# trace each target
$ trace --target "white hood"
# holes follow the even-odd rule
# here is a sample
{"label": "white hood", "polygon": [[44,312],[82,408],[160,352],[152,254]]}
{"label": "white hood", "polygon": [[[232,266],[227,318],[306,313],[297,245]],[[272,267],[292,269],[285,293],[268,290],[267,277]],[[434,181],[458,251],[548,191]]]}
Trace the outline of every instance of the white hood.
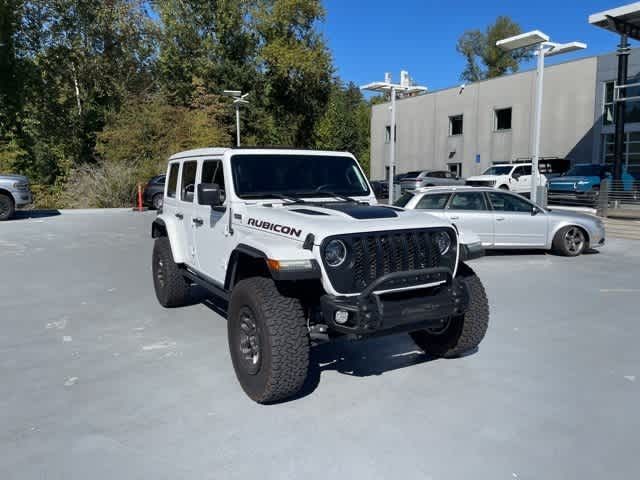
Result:
{"label": "white hood", "polygon": [[254,205],[239,205],[234,208],[234,214],[241,214],[241,219],[234,215],[234,224],[254,231],[267,232],[280,237],[304,242],[308,234],[314,234],[314,244],[319,245],[326,236],[363,232],[452,226],[450,222],[435,216],[420,212],[382,205],[372,205],[336,202],[327,202],[322,205],[307,204],[291,204],[273,203],[271,207],[264,204]]}
{"label": "white hood", "polygon": [[468,181],[497,181],[500,177],[501,176],[493,175],[480,175],[476,176],[473,176],[466,179]]}

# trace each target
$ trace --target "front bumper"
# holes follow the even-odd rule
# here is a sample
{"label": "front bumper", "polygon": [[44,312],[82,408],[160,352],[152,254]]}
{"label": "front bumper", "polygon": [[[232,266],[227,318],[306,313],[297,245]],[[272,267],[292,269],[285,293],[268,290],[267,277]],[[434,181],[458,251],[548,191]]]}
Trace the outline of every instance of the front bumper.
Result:
{"label": "front bumper", "polygon": [[33,201],[33,194],[29,191],[23,191],[19,190],[13,192],[16,207],[21,208],[19,207],[24,207],[30,205]]}
{"label": "front bumper", "polygon": [[589,202],[591,203],[597,201],[599,191],[595,190],[580,191],[548,190],[547,197],[548,202]]}
{"label": "front bumper", "polygon": [[[324,320],[330,328],[340,333],[367,336],[405,331],[412,331],[439,325],[447,318],[465,313],[468,307],[470,298],[466,284],[452,277],[452,272],[447,268],[431,268],[427,269],[392,273],[382,277],[371,283],[363,292],[356,296],[344,297],[325,295],[321,297],[321,308]],[[348,320],[343,323],[336,322],[336,315],[338,311],[348,312]]]}

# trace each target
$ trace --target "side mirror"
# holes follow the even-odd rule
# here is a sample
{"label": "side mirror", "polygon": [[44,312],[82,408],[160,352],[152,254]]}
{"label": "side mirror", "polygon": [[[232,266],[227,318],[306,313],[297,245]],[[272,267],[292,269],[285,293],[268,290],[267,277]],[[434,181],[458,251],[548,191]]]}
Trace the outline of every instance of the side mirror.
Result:
{"label": "side mirror", "polygon": [[521,174],[517,173],[515,173],[511,176],[516,180],[518,180],[520,178]]}
{"label": "side mirror", "polygon": [[198,198],[198,203],[201,205],[208,205],[212,207],[220,206],[224,201],[223,191],[220,189],[218,184],[202,183],[197,186]]}
{"label": "side mirror", "polygon": [[532,206],[531,213],[532,216],[534,216],[540,213],[540,209],[536,206]]}

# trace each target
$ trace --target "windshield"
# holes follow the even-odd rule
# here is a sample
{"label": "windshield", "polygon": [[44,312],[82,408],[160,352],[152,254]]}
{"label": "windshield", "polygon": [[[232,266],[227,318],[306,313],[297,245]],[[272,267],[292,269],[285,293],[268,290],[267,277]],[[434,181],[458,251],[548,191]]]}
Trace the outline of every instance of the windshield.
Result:
{"label": "windshield", "polygon": [[411,193],[404,193],[399,199],[394,202],[394,205],[400,207],[405,207],[413,197],[415,195]]}
{"label": "windshield", "polygon": [[351,157],[339,156],[292,154],[287,155],[279,154],[242,154],[231,157],[231,163],[234,185],[237,196],[241,198],[277,198],[282,195],[290,195],[298,197],[324,197],[323,192],[348,196],[365,196],[371,194],[368,185],[357,164]]}
{"label": "windshield", "polygon": [[508,175],[511,171],[513,167],[514,166],[494,166],[489,168],[483,172],[483,175]]}
{"label": "windshield", "polygon": [[593,164],[591,165],[577,165],[573,167],[564,174],[566,176],[600,176],[605,172],[601,165]]}

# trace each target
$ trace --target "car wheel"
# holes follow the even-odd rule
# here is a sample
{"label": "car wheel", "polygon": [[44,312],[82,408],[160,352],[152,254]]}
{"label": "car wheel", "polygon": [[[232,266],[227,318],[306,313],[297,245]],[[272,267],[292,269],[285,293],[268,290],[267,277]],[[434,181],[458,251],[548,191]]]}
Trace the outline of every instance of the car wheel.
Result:
{"label": "car wheel", "polygon": [[501,185],[500,184],[499,189],[503,190],[507,190],[508,192],[509,188],[507,185]]}
{"label": "car wheel", "polygon": [[172,254],[170,242],[168,237],[160,237],[155,240],[152,257],[152,266],[153,278],[156,296],[159,302],[163,307],[170,308],[178,307],[186,305],[190,288],[190,284],[181,272],[179,267],[175,262]]}
{"label": "car wheel", "polygon": [[15,205],[13,199],[9,196],[4,194],[0,194],[0,221],[8,220],[8,219],[12,218],[15,212]]}
{"label": "car wheel", "polygon": [[465,264],[460,264],[458,275],[466,285],[469,291],[470,304],[465,314],[450,318],[442,325],[436,328],[417,331],[410,334],[415,343],[423,352],[436,357],[452,358],[457,357],[476,348],[483,339],[488,328],[489,316],[489,305],[485,290],[479,278],[472,269]]}
{"label": "car wheel", "polygon": [[296,394],[302,387],[306,379],[309,365],[310,343],[304,312],[298,299],[282,296],[271,278],[254,277],[241,281],[234,287],[229,305],[228,326],[228,340],[233,366],[240,385],[249,397],[259,403],[270,403],[288,398]]}
{"label": "car wheel", "polygon": [[559,230],[555,235],[553,242],[553,250],[557,253],[563,256],[567,256],[571,257],[580,255],[588,246],[588,242],[586,233],[582,228],[575,226],[568,226]]}
{"label": "car wheel", "polygon": [[163,194],[161,193],[157,193],[159,194],[155,194],[152,198],[152,205],[155,210],[161,210],[163,205]]}

